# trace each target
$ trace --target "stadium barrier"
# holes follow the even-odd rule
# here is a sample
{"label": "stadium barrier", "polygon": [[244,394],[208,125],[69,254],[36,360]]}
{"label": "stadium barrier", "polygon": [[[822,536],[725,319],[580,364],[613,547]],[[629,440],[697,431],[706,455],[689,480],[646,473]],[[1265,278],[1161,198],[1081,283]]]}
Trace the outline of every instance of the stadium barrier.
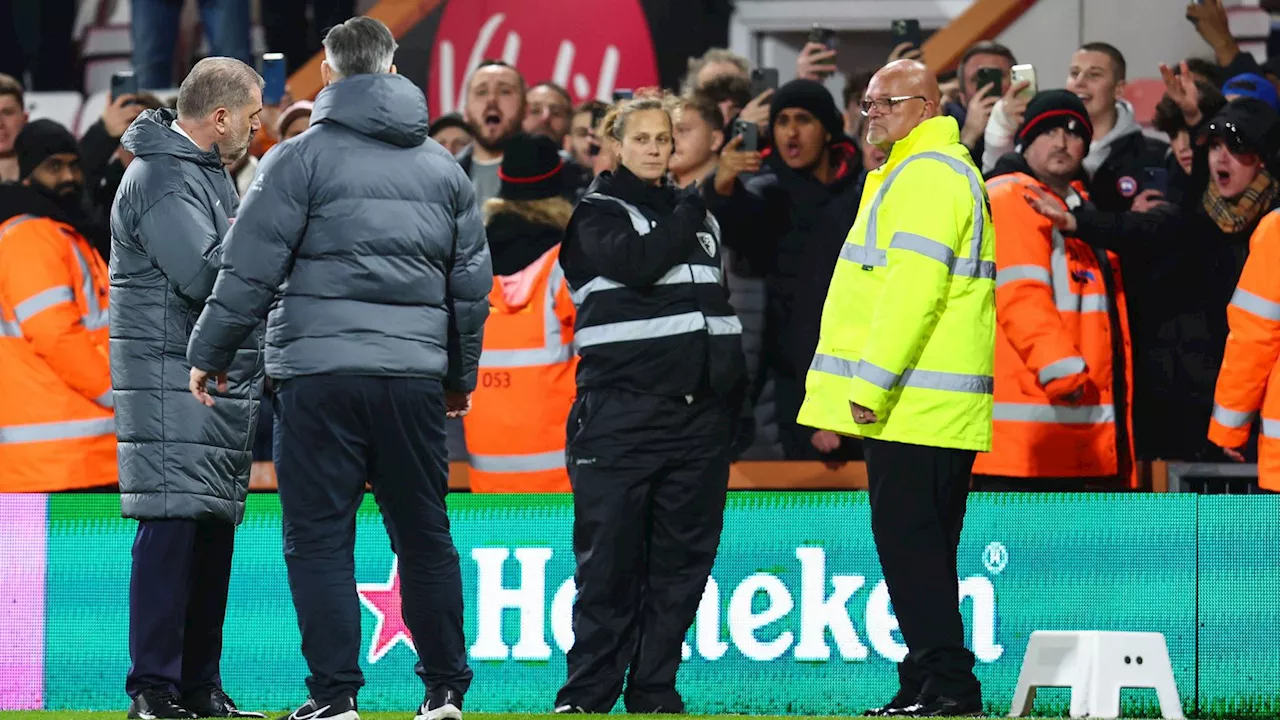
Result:
{"label": "stadium barrier", "polygon": [[[1189,716],[1280,717],[1280,497],[1203,496],[1190,493],[1113,493],[1109,494],[976,494],[972,496],[958,562],[968,645],[974,651],[989,713],[1007,713],[1030,632],[1037,630],[1114,630],[1159,632],[1166,637],[1183,708]],[[741,492],[730,495],[719,558],[689,637],[679,685],[692,713],[851,715],[884,701],[896,687],[894,663],[905,653],[871,539],[865,492]],[[104,494],[0,495],[0,678],[0,709],[122,710],[127,669],[127,591],[134,523],[119,517],[118,497]],[[564,674],[564,649],[572,643],[571,499],[566,496],[455,495],[449,501],[463,574],[470,661],[477,675],[466,705],[472,711],[547,712]],[[278,498],[272,493],[252,494],[238,536],[225,636],[223,676],[227,690],[245,707],[280,710],[305,697],[303,661],[283,563]],[[411,709],[422,699],[409,638],[398,620],[397,567],[371,496],[359,511],[355,569],[364,620],[362,708],[371,711]],[[1127,693],[1126,716],[1155,715],[1155,693]],[[1067,706],[1066,692],[1044,691],[1037,699],[1037,711],[1062,712]]]}

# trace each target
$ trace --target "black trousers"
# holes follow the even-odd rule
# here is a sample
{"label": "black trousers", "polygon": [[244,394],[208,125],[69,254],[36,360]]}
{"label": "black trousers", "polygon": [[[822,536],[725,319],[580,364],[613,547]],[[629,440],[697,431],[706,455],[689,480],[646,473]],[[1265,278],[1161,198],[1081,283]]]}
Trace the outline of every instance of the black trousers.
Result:
{"label": "black trousers", "polygon": [[301,633],[303,653],[311,673],[306,682],[312,698],[321,703],[355,694],[364,683],[358,657],[361,644],[361,612],[354,575],[355,522],[366,481],[371,485],[398,560],[403,616],[421,659],[416,668],[430,692],[443,687],[465,694],[473,675],[466,661],[459,557],[452,541],[445,502],[448,487],[448,464],[445,453],[445,402],[440,382],[428,379],[328,375],[293,378],[278,384],[274,400],[275,424],[274,451],[284,524],[284,549],[289,581]]}
{"label": "black trousers", "polygon": [[140,521],[133,546],[129,606],[129,650],[132,663],[126,679],[126,691],[131,698],[146,690],[179,694],[221,686],[220,665],[223,629],[234,542],[234,526],[224,522],[174,519]]}
{"label": "black trousers", "polygon": [[627,670],[625,704],[630,713],[683,712],[683,702],[675,687],[685,634],[692,624],[718,549],[727,490],[733,414],[725,402],[714,398],[661,397],[608,389],[581,391],[569,417],[567,459],[574,497],[575,516],[573,537],[578,595],[573,610],[574,644],[567,653],[567,679],[557,696],[556,705],[576,705],[591,713],[608,713],[619,699]]}
{"label": "black trousers", "polygon": [[865,439],[864,448],[867,466],[873,535],[896,617],[909,652],[899,667],[900,684],[904,695],[942,696],[962,701],[980,697],[980,686],[973,673],[974,655],[966,648],[958,594],[957,555],[975,452]]}

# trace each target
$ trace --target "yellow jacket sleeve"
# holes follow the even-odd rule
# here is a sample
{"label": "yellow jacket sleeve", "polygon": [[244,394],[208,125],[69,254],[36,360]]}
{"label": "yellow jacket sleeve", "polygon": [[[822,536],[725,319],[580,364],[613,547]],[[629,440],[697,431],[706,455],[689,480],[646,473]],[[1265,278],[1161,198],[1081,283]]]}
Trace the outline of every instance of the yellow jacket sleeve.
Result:
{"label": "yellow jacket sleeve", "polygon": [[971,217],[976,203],[967,178],[940,161],[921,159],[907,165],[893,182],[877,213],[875,247],[886,252],[887,262],[885,285],[878,306],[869,309],[872,319],[856,377],[851,382],[849,400],[880,414],[886,407],[889,394],[919,354],[945,308],[954,260],[972,239]]}

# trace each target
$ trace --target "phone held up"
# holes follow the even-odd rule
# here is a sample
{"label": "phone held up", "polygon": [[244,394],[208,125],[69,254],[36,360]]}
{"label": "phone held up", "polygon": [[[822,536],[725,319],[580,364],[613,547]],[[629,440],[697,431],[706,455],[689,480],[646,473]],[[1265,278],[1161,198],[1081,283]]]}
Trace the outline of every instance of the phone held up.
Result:
{"label": "phone held up", "polygon": [[759,150],[759,143],[758,126],[754,123],[737,119],[732,123],[730,140],[739,136],[743,138],[742,143],[738,149],[743,152],[755,152]]}
{"label": "phone held up", "polygon": [[985,87],[992,86],[992,90],[987,97],[993,97],[997,98],[1003,95],[1004,91],[1003,86],[1003,72],[1000,68],[994,67],[982,67],[978,69],[975,79],[974,86],[980,91]]}
{"label": "phone held up", "polygon": [[895,48],[905,43],[909,44],[915,48],[920,48],[923,43],[923,37],[919,19],[898,19],[892,21],[891,26],[892,44]]}
{"label": "phone held up", "polygon": [[1028,99],[1032,98],[1037,92],[1037,86],[1035,70],[1033,66],[1029,64],[1023,64],[1019,65],[1014,65],[1011,70],[1011,78],[1013,85],[1023,81],[1028,81],[1030,85],[1018,93],[1018,97]]}
{"label": "phone held up", "polygon": [[286,67],[285,58],[282,53],[265,53],[262,59],[262,76],[264,80],[263,95],[263,105],[270,107],[279,105],[282,101],[285,93],[286,75]]}
{"label": "phone held up", "polygon": [[1168,169],[1161,167],[1148,167],[1144,169],[1143,181],[1141,185],[1142,190],[1154,190],[1158,192],[1162,195],[1168,195],[1169,185]]}
{"label": "phone held up", "polygon": [[129,70],[115,72],[112,76],[110,87],[110,95],[112,103],[118,98],[125,95],[136,95],[139,91],[137,80],[134,71]]}
{"label": "phone held up", "polygon": [[756,68],[751,71],[751,97],[755,98],[770,90],[776,90],[779,84],[779,72],[777,68]]}
{"label": "phone held up", "polygon": [[812,27],[808,37],[808,42],[824,45],[829,50],[836,50],[838,41],[834,30],[816,23]]}
{"label": "phone held up", "polygon": [[633,99],[634,95],[634,91],[631,89],[615,89],[612,94],[613,102],[615,103]]}

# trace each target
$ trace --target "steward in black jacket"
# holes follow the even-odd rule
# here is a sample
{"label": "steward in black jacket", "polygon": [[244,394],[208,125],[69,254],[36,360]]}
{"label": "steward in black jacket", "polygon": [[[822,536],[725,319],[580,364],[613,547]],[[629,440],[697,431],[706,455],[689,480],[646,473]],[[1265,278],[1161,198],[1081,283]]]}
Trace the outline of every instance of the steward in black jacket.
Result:
{"label": "steward in black jacket", "polygon": [[[734,419],[742,405],[745,378],[740,326],[722,282],[720,228],[694,187],[680,193],[668,184],[649,184],[623,166],[598,176],[575,211],[562,244],[560,260],[577,308],[575,343],[579,346],[578,395],[568,420],[566,460],[574,494],[578,597],[574,610],[575,645],[567,653],[568,677],[555,705],[595,713],[609,712],[619,697],[628,663],[632,667],[625,700],[629,712],[681,712],[684,705],[674,686],[682,640],[692,621],[716,555],[727,488]],[[650,113],[662,107],[653,100],[636,100],[624,124],[644,123],[648,133],[661,126]]]}

